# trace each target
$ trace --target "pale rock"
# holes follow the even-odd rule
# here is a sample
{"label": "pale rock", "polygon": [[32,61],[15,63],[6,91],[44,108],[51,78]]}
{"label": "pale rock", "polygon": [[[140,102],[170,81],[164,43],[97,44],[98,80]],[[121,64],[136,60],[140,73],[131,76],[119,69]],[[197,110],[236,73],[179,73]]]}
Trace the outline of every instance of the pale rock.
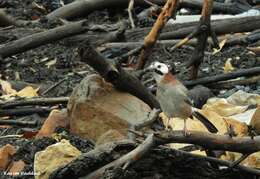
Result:
{"label": "pale rock", "polygon": [[43,151],[37,152],[35,155],[34,165],[35,179],[48,179],[50,175],[52,172],[60,167],[64,166],[69,163],[73,160],[77,158],[81,153],[78,149],[71,145],[68,140],[63,139],[61,142],[49,146]]}

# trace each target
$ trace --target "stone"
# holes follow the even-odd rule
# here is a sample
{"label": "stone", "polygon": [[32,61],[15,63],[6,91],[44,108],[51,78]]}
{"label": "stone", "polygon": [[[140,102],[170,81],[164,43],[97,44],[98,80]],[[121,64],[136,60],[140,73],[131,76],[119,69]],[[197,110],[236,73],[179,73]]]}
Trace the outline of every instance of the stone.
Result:
{"label": "stone", "polygon": [[0,170],[6,170],[11,161],[12,157],[15,153],[16,151],[15,147],[9,144],[6,145],[0,148]]}
{"label": "stone", "polygon": [[124,135],[123,135],[119,132],[116,130],[109,130],[98,138],[96,143],[96,147],[110,142],[120,141],[121,140],[126,139]]}
{"label": "stone", "polygon": [[52,172],[60,167],[64,166],[69,163],[73,160],[77,158],[81,153],[78,149],[71,145],[68,140],[63,139],[61,142],[49,146],[44,150],[36,153],[35,156],[34,165],[35,179],[48,179],[50,175]]}
{"label": "stone", "polygon": [[22,172],[25,166],[25,165],[24,161],[20,160],[16,161],[14,161],[11,165],[10,169],[8,171],[9,174],[13,176],[17,176],[21,174],[19,173]]}
{"label": "stone", "polygon": [[68,115],[70,119],[70,128],[71,132],[77,135],[96,141],[101,136],[105,133],[110,130],[116,130],[122,134],[126,135],[128,126],[138,124],[147,119],[148,114],[151,110],[149,106],[145,103],[131,94],[119,91],[114,88],[113,85],[104,81],[103,78],[98,75],[90,75],[83,79],[79,85],[75,88],[72,94],[68,103]]}
{"label": "stone", "polygon": [[62,111],[56,110],[52,110],[48,117],[45,121],[41,128],[36,136],[36,138],[45,137],[51,137],[57,127],[67,127],[69,124],[68,116],[67,114],[67,110]]}

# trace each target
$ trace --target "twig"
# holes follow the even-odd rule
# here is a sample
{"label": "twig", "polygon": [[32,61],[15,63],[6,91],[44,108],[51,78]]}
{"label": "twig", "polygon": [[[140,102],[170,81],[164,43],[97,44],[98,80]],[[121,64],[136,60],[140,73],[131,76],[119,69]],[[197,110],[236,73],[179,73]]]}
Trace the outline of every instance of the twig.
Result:
{"label": "twig", "polygon": [[12,109],[0,110],[0,117],[9,116],[15,116],[28,115],[36,113],[41,114],[47,114],[53,109],[49,108],[33,108],[25,107],[27,108]]}
{"label": "twig", "polygon": [[12,125],[24,127],[34,127],[38,124],[37,123],[36,121],[26,121],[10,120],[0,120],[0,125]]}
{"label": "twig", "polygon": [[22,135],[7,135],[5,136],[0,136],[0,139],[11,138],[20,138],[24,136]]}
{"label": "twig", "polygon": [[66,78],[64,78],[50,87],[43,92],[42,93],[43,97],[45,95],[55,88],[63,82],[67,80],[67,76]]}
{"label": "twig", "polygon": [[241,162],[247,158],[250,154],[243,154],[239,159],[234,162],[230,164],[230,168],[233,168],[238,166]]}
{"label": "twig", "polygon": [[135,25],[132,12],[134,7],[134,0],[130,0],[129,2],[128,9],[129,20],[131,24],[131,27],[134,28],[135,28]]}
{"label": "twig", "polygon": [[189,86],[199,85],[197,84],[205,85],[210,84],[215,82],[228,80],[233,79],[244,76],[248,76],[259,75],[260,73],[260,67],[252,67],[254,68],[238,70],[234,72],[225,74],[222,74],[210,77],[206,77],[191,81],[183,81],[184,85]]}
{"label": "twig", "polygon": [[237,85],[248,85],[256,83],[259,81],[260,81],[260,75],[256,76],[254,76],[243,79],[239,79],[230,81],[224,81],[211,84],[207,85],[208,87],[217,89],[221,89],[225,88],[228,89],[232,88]]}
{"label": "twig", "polygon": [[156,6],[158,5],[148,0],[143,0],[144,2],[151,6]]}
{"label": "twig", "polygon": [[211,27],[210,19],[213,7],[213,0],[204,0],[201,16],[199,24],[196,29],[192,32],[185,38],[174,46],[171,50],[172,51],[184,45],[189,42],[192,38],[197,37],[198,40],[197,45],[194,51],[188,64],[186,65],[191,68],[191,79],[196,79],[198,74],[198,70],[201,63],[203,61],[205,48],[206,48],[208,36],[212,35],[211,36],[213,40],[214,45],[218,47],[218,41],[214,31]]}
{"label": "twig", "polygon": [[167,22],[170,17],[176,12],[179,0],[167,0],[161,12],[151,30],[149,34],[145,37],[144,42],[144,47],[141,53],[137,63],[137,69],[142,69],[144,66],[150,53],[158,38],[161,31]]}
{"label": "twig", "polygon": [[22,106],[37,105],[51,105],[56,104],[67,103],[69,99],[69,97],[65,97],[43,98],[38,97],[36,98],[28,98],[22,99],[15,101],[9,101],[1,103],[0,104],[0,108],[4,109],[11,108],[18,106]]}
{"label": "twig", "polygon": [[125,54],[122,55],[114,59],[114,60],[120,64],[126,61],[129,57],[138,53],[143,49],[143,47],[141,44],[140,46],[132,50],[131,50]]}

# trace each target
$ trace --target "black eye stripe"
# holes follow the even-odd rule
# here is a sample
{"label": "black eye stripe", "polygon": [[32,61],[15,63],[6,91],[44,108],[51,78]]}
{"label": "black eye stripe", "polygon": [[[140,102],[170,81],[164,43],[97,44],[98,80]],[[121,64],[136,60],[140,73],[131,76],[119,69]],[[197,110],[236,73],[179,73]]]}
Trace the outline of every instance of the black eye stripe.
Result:
{"label": "black eye stripe", "polygon": [[163,75],[163,74],[160,70],[156,69],[155,68],[155,72],[161,75]]}

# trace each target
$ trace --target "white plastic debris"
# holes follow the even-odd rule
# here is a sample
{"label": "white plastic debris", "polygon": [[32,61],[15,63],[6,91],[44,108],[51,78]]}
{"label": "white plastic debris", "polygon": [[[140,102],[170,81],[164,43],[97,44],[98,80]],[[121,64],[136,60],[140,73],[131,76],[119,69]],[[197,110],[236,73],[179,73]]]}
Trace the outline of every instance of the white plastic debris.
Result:
{"label": "white plastic debris", "polygon": [[[251,9],[247,11],[240,14],[234,15],[212,15],[211,18],[213,20],[225,19],[232,18],[238,18],[254,16],[258,16],[260,15],[260,11],[256,9]],[[177,15],[176,18],[176,20],[172,19],[169,20],[167,24],[185,23],[190,22],[195,22],[200,20],[201,15]]]}

